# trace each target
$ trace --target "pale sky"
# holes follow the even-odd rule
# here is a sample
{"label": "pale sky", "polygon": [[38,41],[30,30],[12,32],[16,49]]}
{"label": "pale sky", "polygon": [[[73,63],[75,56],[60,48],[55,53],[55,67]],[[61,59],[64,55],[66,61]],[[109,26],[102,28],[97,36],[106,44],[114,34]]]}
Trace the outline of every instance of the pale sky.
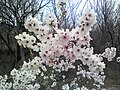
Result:
{"label": "pale sky", "polygon": [[[71,8],[75,7],[75,11],[76,9],[75,13],[76,12],[75,14],[79,16],[80,16],[86,11],[90,10],[94,10],[95,5],[94,4],[97,0],[71,0],[67,0],[67,6],[68,4],[67,8],[68,7],[67,11],[69,14],[70,11],[69,6],[73,7]],[[53,7],[50,3],[49,7],[47,7],[43,9],[44,13],[48,14],[49,11],[49,13],[53,13],[53,11],[52,7]],[[120,3],[120,0],[116,0],[114,1],[119,1]],[[59,0],[56,0],[56,4],[58,1]],[[98,0],[98,1],[102,1],[100,0]],[[108,0],[108,1],[109,1],[110,0]],[[83,10],[83,8],[84,8],[84,9]]]}

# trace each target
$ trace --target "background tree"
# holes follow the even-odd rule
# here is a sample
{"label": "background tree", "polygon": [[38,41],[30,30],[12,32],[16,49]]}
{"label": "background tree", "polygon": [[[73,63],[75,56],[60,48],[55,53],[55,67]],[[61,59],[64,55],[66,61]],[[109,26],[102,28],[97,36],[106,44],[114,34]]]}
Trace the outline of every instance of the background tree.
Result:
{"label": "background tree", "polygon": [[[1,18],[0,25],[0,31],[1,47],[0,45],[1,52],[6,51],[3,53],[9,52],[10,56],[9,58],[14,61],[11,62],[14,62],[13,67],[15,66],[15,65],[20,59],[24,61],[25,59],[25,54],[26,54],[23,49],[23,48],[18,45],[14,38],[15,35],[21,32],[25,31],[24,24],[25,19],[30,15],[34,16],[38,14],[42,8],[46,6],[50,1],[51,0],[0,0],[0,20]],[[5,60],[6,60],[6,57],[3,57],[3,58],[0,59]],[[2,54],[1,56],[2,57]]]}
{"label": "background tree", "polygon": [[[96,48],[97,51],[95,52],[103,52],[103,49],[107,47],[111,47],[112,46],[117,48],[118,47],[120,43],[119,40],[120,42],[119,37],[120,39],[119,34],[119,23],[120,19],[119,8],[119,4],[117,4],[118,2],[113,1],[115,0],[107,0],[109,1],[104,0],[98,1],[100,0],[96,0],[96,3],[94,0],[95,4],[93,4],[97,6],[94,7],[96,14],[97,12],[97,24],[95,26],[93,33],[94,34],[93,37],[94,37],[94,41],[97,41],[95,42],[94,42],[94,46],[98,48]],[[102,46],[97,46],[100,45]],[[119,50],[118,48],[117,50]],[[119,53],[118,55],[120,55]],[[96,34],[97,33],[99,34]]]}
{"label": "background tree", "polygon": [[[97,22],[95,26],[94,24],[94,29],[91,33],[91,37],[93,38],[93,42],[92,40],[91,44],[94,48],[95,53],[99,53],[103,52],[106,47],[115,47],[117,49],[117,53],[116,57],[117,57],[120,56],[120,25],[119,27],[120,23],[119,24],[120,20],[120,3],[117,2],[119,1],[111,0],[94,0],[94,5],[97,5],[93,7],[95,8],[94,9],[97,14]],[[119,63],[116,62],[116,58],[111,62],[107,62],[106,60],[107,67],[106,70],[106,74],[109,76],[106,78],[106,82],[108,86],[112,84],[111,83],[119,84],[120,82],[117,80],[120,79],[120,77],[118,75],[120,72],[119,73],[120,67]]]}

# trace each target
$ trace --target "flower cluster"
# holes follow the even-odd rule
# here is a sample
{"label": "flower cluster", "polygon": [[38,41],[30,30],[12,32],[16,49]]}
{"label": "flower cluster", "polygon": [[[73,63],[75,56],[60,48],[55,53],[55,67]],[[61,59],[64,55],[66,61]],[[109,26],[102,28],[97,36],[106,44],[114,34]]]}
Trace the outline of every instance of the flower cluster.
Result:
{"label": "flower cluster", "polygon": [[[21,69],[24,70],[30,70],[33,69],[31,70],[38,69],[40,68],[38,67],[42,67],[42,63],[45,61],[41,60],[41,58],[37,56],[35,57],[30,61],[29,59],[29,62],[24,61],[24,63]],[[45,70],[45,69],[44,68],[44,70]]]}
{"label": "flower cluster", "polygon": [[[39,52],[39,54],[42,60],[45,60],[45,64],[49,66],[51,66],[55,69],[56,68],[58,68],[65,71],[68,71],[69,68],[75,68],[72,64],[76,61],[74,60],[80,59],[83,63],[84,65],[88,65],[94,67],[95,67],[92,63],[93,61],[96,65],[96,68],[97,69],[101,67],[102,69],[99,70],[103,70],[104,66],[104,63],[98,63],[102,61],[103,60],[96,60],[100,58],[97,58],[96,55],[92,55],[93,53],[93,48],[90,48],[90,42],[91,38],[89,34],[89,32],[95,21],[95,17],[94,13],[90,13],[90,12],[86,14],[81,18],[80,25],[71,31],[68,29],[64,30],[63,28],[62,30],[56,29],[57,35],[56,33],[53,38],[53,34],[50,32],[48,31],[51,29],[46,28],[47,26],[40,24],[40,22],[34,18],[31,18],[25,22],[25,25],[26,29],[29,29],[29,31],[34,32],[37,37],[41,42],[40,44],[40,42],[30,47],[34,50],[33,51]],[[20,40],[17,38],[16,38],[16,39]],[[90,58],[91,60],[88,59]],[[32,27],[32,31],[31,29]],[[16,37],[18,37],[17,35]]]}
{"label": "flower cluster", "polygon": [[37,76],[40,72],[40,70],[39,69],[33,70],[26,70],[28,71],[24,70],[18,70],[14,69],[11,71],[11,75],[13,79],[13,87],[11,87],[15,90],[19,90],[17,89],[22,90],[31,90],[29,89],[38,90],[40,88],[40,84],[36,83],[35,84],[31,84],[31,82],[35,81],[36,77],[36,74]]}
{"label": "flower cluster", "polygon": [[8,76],[6,75],[2,76],[0,76],[0,90],[10,90],[11,86],[12,88],[12,83],[11,82],[7,82],[8,78]]}
{"label": "flower cluster", "polygon": [[117,62],[120,62],[120,57],[117,57]]}
{"label": "flower cluster", "polygon": [[103,56],[104,57],[108,59],[108,61],[112,61],[112,57],[113,59],[116,55],[116,48],[112,47],[110,48],[106,48],[104,53],[102,54]]}
{"label": "flower cluster", "polygon": [[[103,54],[94,54],[93,49],[93,47],[90,47],[90,42],[92,39],[90,36],[90,31],[92,30],[91,26],[92,27],[96,21],[95,14],[91,12],[87,12],[86,14],[82,16],[79,22],[79,25],[75,28],[71,30],[67,29],[58,29],[57,26],[57,19],[50,16],[49,16],[47,20],[48,24],[46,25],[41,22],[35,18],[31,17],[28,18],[25,22],[25,28],[29,31],[34,34],[34,36],[30,35],[25,32],[14,37],[18,40],[19,45],[20,45],[26,48],[27,47],[31,49],[33,53],[36,52],[40,55],[33,58],[28,62],[24,61],[24,63],[20,69],[21,70],[12,69],[11,74],[13,81],[12,86],[13,84],[13,89],[25,89],[30,90],[30,89],[34,90],[38,90],[40,87],[40,83],[31,84],[37,79],[35,78],[39,75],[45,79],[50,79],[54,82],[50,85],[53,89],[57,84],[57,80],[55,79],[57,75],[56,72],[60,74],[62,74],[62,72],[67,72],[70,70],[75,70],[76,72],[75,76],[78,76],[78,80],[80,80],[82,75],[83,78],[93,79],[95,82],[94,86],[95,84],[100,90],[100,85],[104,85],[105,76],[104,73],[105,63],[103,62],[103,58],[107,58],[109,62],[110,61],[115,57],[116,53],[116,49],[112,47],[113,48],[107,48]],[[71,82],[71,88],[73,85],[77,86],[73,89],[76,90],[87,90],[87,87],[81,87],[80,89],[76,83]],[[66,84],[62,86],[62,90],[70,90],[70,85]],[[44,72],[49,72],[50,67],[52,69],[52,73],[49,74],[49,76],[45,76]],[[56,28],[52,28],[57,33],[54,33],[50,31],[51,29],[50,25],[51,25]],[[65,81],[66,75],[62,75],[61,79],[62,78],[65,83]],[[81,62],[77,65],[75,65],[76,61],[77,61]],[[77,80],[75,78],[74,82]]]}
{"label": "flower cluster", "polygon": [[[116,49],[112,47],[111,49],[107,48],[103,54],[93,54],[93,47],[90,47],[90,42],[92,39],[89,32],[92,30],[91,28],[94,24],[96,22],[95,15],[94,13],[88,12],[83,16],[81,17],[79,25],[75,28],[71,30],[67,29],[63,29],[61,30],[57,28],[55,28],[56,35],[55,33],[54,36],[52,32],[50,32],[51,28],[46,25],[41,24],[36,18],[32,18],[32,17],[25,21],[25,28],[29,30],[31,32],[33,32],[40,41],[40,42],[34,44],[31,44],[31,49],[36,52],[39,52],[39,57],[35,57],[32,61],[27,63],[25,61],[23,65],[24,69],[26,67],[30,69],[35,68],[44,68],[43,70],[47,71],[47,69],[41,64],[45,64],[47,66],[52,67],[55,71],[59,71],[59,72],[63,71],[67,71],[70,69],[75,69],[74,63],[78,60],[82,62],[82,65],[78,65],[79,67],[78,71],[77,71],[76,75],[81,75],[90,79],[93,78],[95,82],[97,82],[102,85],[104,85],[103,80],[104,82],[104,75],[102,75],[103,71],[104,67],[105,69],[105,64],[103,61],[103,57],[107,58],[109,61],[113,59],[111,58],[114,58],[116,54]],[[17,37],[16,38],[19,42],[20,45],[26,46],[26,44],[19,41],[25,41],[24,39],[20,39],[21,36],[23,37],[25,35],[23,33],[23,36],[21,35],[15,36]],[[88,66],[89,71],[88,72],[81,68],[84,66]],[[53,18],[49,17],[49,24],[51,21],[57,21],[56,19],[54,20]],[[27,38],[28,35],[25,33]],[[99,74],[99,73],[101,73],[100,77]],[[54,22],[53,25],[55,24]],[[36,40],[35,38],[34,41]]]}
{"label": "flower cluster", "polygon": [[[69,90],[70,88],[68,84],[66,84],[62,86],[62,90]],[[83,86],[80,88],[78,87],[73,90],[89,90],[87,87]]]}
{"label": "flower cluster", "polygon": [[28,47],[26,48],[28,48],[32,47],[35,42],[36,42],[36,38],[35,37],[30,35],[25,32],[23,32],[23,33],[16,36],[14,37],[19,41],[17,41],[20,46],[23,45],[24,48]]}
{"label": "flower cluster", "polygon": [[29,30],[29,32],[39,33],[39,31],[40,30],[36,29],[42,26],[42,22],[38,21],[38,19],[37,18],[29,17],[26,21],[24,25],[25,27],[25,28]]}

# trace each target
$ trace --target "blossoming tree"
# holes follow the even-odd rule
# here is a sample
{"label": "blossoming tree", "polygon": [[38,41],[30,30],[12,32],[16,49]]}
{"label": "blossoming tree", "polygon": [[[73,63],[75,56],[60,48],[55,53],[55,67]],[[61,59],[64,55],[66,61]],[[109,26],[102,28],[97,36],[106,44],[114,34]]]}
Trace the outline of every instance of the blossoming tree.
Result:
{"label": "blossoming tree", "polygon": [[[90,46],[90,42],[92,39],[90,36],[90,32],[92,29],[92,27],[96,21],[96,14],[93,12],[87,12],[80,18],[79,25],[75,28],[71,30],[67,29],[59,29],[58,26],[57,18],[53,16],[48,16],[48,18],[46,18],[46,24],[43,23],[45,22],[40,22],[37,18],[33,17],[29,17],[25,22],[24,26],[30,33],[23,32],[22,34],[16,35],[15,39],[16,38],[19,45],[24,47],[25,48],[29,48],[30,50],[31,57],[28,62],[24,61],[23,65],[18,70],[14,68],[11,72],[9,78],[8,75],[2,76],[0,76],[0,89],[4,90],[8,90],[12,89],[17,90],[37,90],[43,88],[46,90],[62,90],[89,90],[87,89],[87,85],[92,85],[90,89],[95,90],[102,89],[104,85],[105,76],[104,71],[105,67],[104,58],[108,58],[108,61],[112,61],[112,58],[114,58],[116,54],[116,49],[113,47],[104,49],[106,51],[101,54],[95,54],[93,50],[95,50]],[[61,0],[59,3],[61,7],[66,3]],[[52,31],[50,30],[54,30],[54,32]]]}

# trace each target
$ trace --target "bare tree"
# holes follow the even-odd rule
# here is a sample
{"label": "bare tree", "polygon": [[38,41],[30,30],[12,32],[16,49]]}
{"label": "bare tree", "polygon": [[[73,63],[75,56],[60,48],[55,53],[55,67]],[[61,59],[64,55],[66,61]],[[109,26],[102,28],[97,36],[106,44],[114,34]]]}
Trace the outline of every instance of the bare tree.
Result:
{"label": "bare tree", "polygon": [[[94,5],[97,5],[94,7],[96,14],[97,12],[97,22],[95,26],[94,25],[94,29],[91,33],[91,37],[92,35],[93,41],[92,40],[91,44],[94,48],[95,53],[101,53],[103,52],[105,48],[110,47],[115,47],[117,50],[116,57],[120,56],[120,3],[116,2],[118,1],[112,0],[94,0]],[[108,77],[106,79],[106,83],[108,83],[110,81],[114,82],[115,85],[119,83],[116,82],[116,78],[120,78],[119,76],[116,76],[120,73],[119,72],[120,65],[116,62],[116,58],[115,57],[111,63],[110,61],[110,63],[105,60],[105,61],[107,68],[105,69],[105,73],[106,73]]]}
{"label": "bare tree", "polygon": [[[25,60],[25,55],[24,51],[17,43],[14,38],[15,35],[23,31],[25,31],[24,24],[25,19],[30,15],[34,16],[38,14],[40,10],[46,6],[48,3],[49,5],[50,0],[0,0],[0,20],[1,18],[0,24],[1,28],[0,26],[0,38],[3,42],[5,46],[6,45],[8,49],[14,57],[14,63],[13,68],[17,62],[21,59],[21,60]],[[12,49],[12,47],[16,47],[17,50],[16,51]],[[5,27],[7,26],[8,28]],[[16,46],[13,45],[15,44]],[[13,43],[12,41],[13,39]]]}
{"label": "bare tree", "polygon": [[113,0],[94,0],[94,5],[97,5],[94,7],[96,14],[97,12],[97,24],[96,24],[92,33],[93,39],[94,39],[93,42],[94,40],[93,44],[96,48],[97,51],[95,52],[103,52],[103,50],[107,47],[112,47],[110,46],[117,47],[119,45],[120,41],[117,39],[119,39],[118,36],[119,38],[118,32],[119,34],[118,30],[119,32],[119,27],[118,22],[119,24],[120,18],[119,7],[117,7],[117,2]]}

